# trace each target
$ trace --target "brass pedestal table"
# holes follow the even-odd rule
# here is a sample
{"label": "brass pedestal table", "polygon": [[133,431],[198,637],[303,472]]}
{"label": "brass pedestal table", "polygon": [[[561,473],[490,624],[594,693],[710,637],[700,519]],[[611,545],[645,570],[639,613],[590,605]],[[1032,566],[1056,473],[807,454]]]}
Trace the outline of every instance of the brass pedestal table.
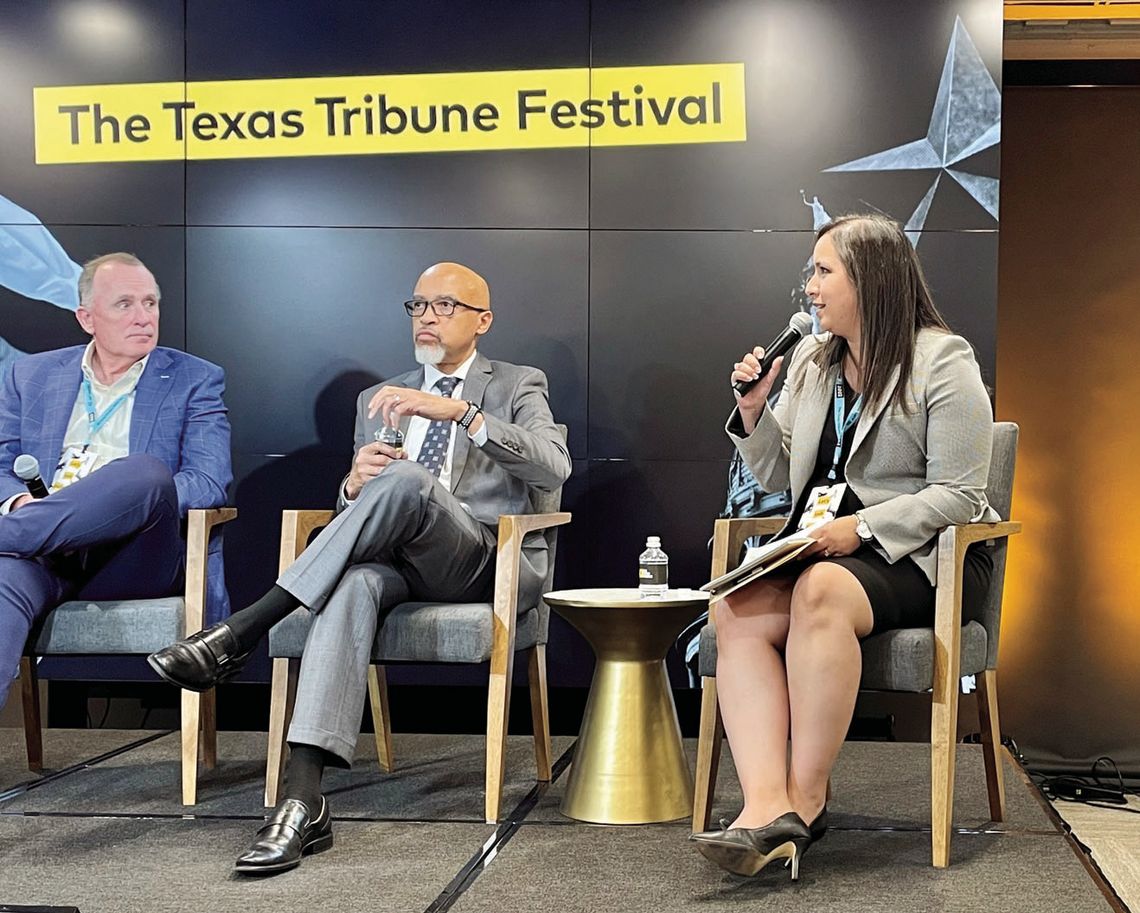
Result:
{"label": "brass pedestal table", "polygon": [[596,665],[561,813],[569,817],[598,824],[640,824],[674,820],[692,815],[693,781],[683,750],[678,720],[664,662],[667,651],[681,631],[708,607],[708,594],[690,590],[670,590],[662,597],[642,597],[636,588],[563,590],[546,594],[545,601],[584,635],[595,651]]}

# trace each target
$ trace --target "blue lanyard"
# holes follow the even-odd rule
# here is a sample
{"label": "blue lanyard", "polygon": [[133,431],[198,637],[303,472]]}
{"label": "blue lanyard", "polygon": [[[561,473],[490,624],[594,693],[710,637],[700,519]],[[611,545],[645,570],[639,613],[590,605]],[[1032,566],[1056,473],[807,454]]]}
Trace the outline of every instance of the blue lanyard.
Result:
{"label": "blue lanyard", "polygon": [[92,443],[90,439],[102,429],[117,410],[127,399],[129,395],[125,393],[120,395],[105,409],[101,415],[97,415],[92,387],[89,378],[84,378],[82,386],[89,423],[88,444]]}
{"label": "blue lanyard", "polygon": [[844,437],[847,432],[857,421],[861,410],[863,399],[861,393],[856,399],[852,406],[851,413],[846,415],[845,387],[843,381],[842,366],[836,382],[833,403],[833,415],[836,434],[836,442],[832,466],[828,473],[828,479],[836,480],[836,473],[842,450]]}

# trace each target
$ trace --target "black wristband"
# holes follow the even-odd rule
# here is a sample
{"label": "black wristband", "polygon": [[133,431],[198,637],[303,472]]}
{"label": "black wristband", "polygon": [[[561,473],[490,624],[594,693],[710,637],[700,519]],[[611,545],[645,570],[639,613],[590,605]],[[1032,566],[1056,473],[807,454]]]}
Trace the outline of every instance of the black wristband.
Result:
{"label": "black wristband", "polygon": [[483,411],[480,406],[473,402],[469,402],[467,411],[461,418],[458,423],[463,430],[468,430],[475,419]]}

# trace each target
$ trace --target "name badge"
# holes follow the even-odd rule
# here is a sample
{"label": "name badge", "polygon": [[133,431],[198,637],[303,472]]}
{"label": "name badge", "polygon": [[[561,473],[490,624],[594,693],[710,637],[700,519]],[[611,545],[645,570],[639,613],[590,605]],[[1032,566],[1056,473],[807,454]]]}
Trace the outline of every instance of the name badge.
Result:
{"label": "name badge", "polygon": [[801,531],[806,531],[835,519],[838,510],[841,504],[847,486],[845,482],[827,486],[816,486],[811,490],[806,507],[798,522],[797,529]]}
{"label": "name badge", "polygon": [[95,461],[97,456],[96,452],[86,447],[82,448],[71,446],[64,453],[56,469],[53,482],[49,491],[56,492],[89,475],[94,468]]}

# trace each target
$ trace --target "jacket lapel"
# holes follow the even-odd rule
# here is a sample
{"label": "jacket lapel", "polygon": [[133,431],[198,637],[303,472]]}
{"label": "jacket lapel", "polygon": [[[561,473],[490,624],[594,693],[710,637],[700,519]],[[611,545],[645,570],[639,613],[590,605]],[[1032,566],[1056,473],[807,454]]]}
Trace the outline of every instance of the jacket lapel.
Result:
{"label": "jacket lapel", "polygon": [[[410,389],[420,390],[423,386],[425,378],[425,371],[422,366],[416,370],[410,372],[396,379],[391,382],[393,386],[398,386]],[[400,426],[400,430],[406,437],[411,419],[409,415],[401,416]],[[377,419],[381,419],[381,414],[377,412]]]}
{"label": "jacket lapel", "polygon": [[52,371],[45,384],[43,411],[43,435],[40,452],[35,454],[40,462],[41,476],[50,484],[60,458],[65,435],[79,391],[82,378],[82,362],[84,347],[80,347],[64,354],[59,363],[58,370]]}
{"label": "jacket lapel", "polygon": [[[482,405],[485,392],[492,375],[492,367],[488,359],[477,353],[463,384],[461,398],[467,402]],[[451,492],[456,492],[471,450],[471,441],[469,435],[456,424],[452,430],[456,438],[453,453],[451,476]]]}
{"label": "jacket lapel", "polygon": [[134,454],[147,452],[160,407],[173,387],[176,370],[171,357],[161,349],[154,349],[136,387],[131,417],[129,441],[129,453]]}
{"label": "jacket lapel", "polygon": [[893,370],[883,394],[875,406],[862,411],[856,425],[855,434],[848,460],[855,453],[866,438],[870,430],[889,404],[897,386],[900,374],[900,369],[897,365]]}
{"label": "jacket lapel", "polygon": [[790,477],[793,498],[797,500],[811,477],[818,454],[818,446],[825,422],[831,413],[832,389],[836,369],[822,370],[813,362],[808,363],[803,389],[800,394],[800,412],[795,423],[796,434],[792,444],[792,464],[790,468]]}

